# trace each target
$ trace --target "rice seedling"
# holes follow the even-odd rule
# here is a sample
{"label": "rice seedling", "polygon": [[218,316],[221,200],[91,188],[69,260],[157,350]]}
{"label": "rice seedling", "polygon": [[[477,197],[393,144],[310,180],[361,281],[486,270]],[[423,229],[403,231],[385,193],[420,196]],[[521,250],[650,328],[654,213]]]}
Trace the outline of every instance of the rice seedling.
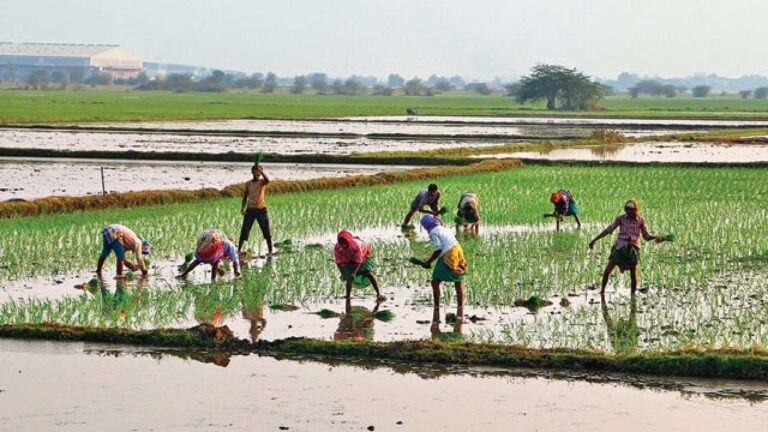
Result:
{"label": "rice seedling", "polygon": [[[612,350],[621,345],[610,335],[595,289],[612,244],[607,239],[592,252],[585,244],[617,216],[626,198],[637,198],[652,233],[673,233],[674,244],[643,244],[641,267],[642,285],[650,290],[637,303],[637,349],[673,348],[691,345],[736,346],[768,345],[767,297],[764,293],[768,256],[763,240],[768,234],[768,210],[756,204],[768,198],[767,170],[721,168],[536,166],[495,173],[469,174],[437,179],[449,209],[466,189],[481,196],[483,224],[480,237],[458,236],[471,266],[466,281],[466,302],[509,311],[516,299],[566,299],[569,307],[541,309],[538,314],[508,313],[492,336],[481,332],[478,338],[537,347],[562,347]],[[244,270],[245,280],[228,283],[176,285],[153,277],[143,289],[73,294],[58,300],[12,297],[0,305],[0,323],[55,322],[74,324],[145,328],[232,317],[256,298],[268,305],[302,304],[333,300],[345,292],[332,259],[332,246],[338,229],[346,227],[372,245],[377,264],[376,271],[382,287],[412,287],[411,304],[430,304],[429,273],[407,263],[408,257],[428,256],[433,249],[422,230],[403,233],[398,227],[415,190],[424,186],[421,181],[333,191],[324,190],[267,196],[277,238],[294,240],[280,243],[294,252],[278,255],[268,270],[256,267]],[[1,282],[37,275],[54,275],[93,267],[100,248],[99,229],[111,222],[121,222],[154,243],[155,268],[166,262],[178,262],[193,246],[199,229],[215,225],[228,233],[237,233],[241,219],[238,198],[131,209],[113,209],[6,220],[0,227]],[[584,229],[553,232],[553,222],[540,219],[543,211],[550,210],[549,192],[565,187],[579,193]],[[608,304],[614,323],[629,319],[628,275],[616,274],[608,288]],[[455,300],[451,289],[444,291],[446,303]]]}

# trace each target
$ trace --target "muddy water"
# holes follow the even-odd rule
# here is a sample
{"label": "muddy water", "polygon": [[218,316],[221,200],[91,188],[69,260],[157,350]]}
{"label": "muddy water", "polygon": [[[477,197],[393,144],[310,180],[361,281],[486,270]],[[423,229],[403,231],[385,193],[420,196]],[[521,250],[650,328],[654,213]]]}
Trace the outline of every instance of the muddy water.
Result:
{"label": "muddy water", "polygon": [[[102,193],[101,174],[100,168],[104,167],[105,187],[107,192],[120,192],[156,189],[179,189],[192,190],[204,188],[219,188],[250,179],[252,163],[182,162],[166,162],[135,160],[102,160],[23,158],[0,158],[0,201],[14,198],[31,199],[55,195],[83,196]],[[359,175],[413,168],[392,166],[309,164],[275,164],[265,163],[265,169],[272,179],[301,180],[324,177],[341,177],[351,175]]]}
{"label": "muddy water", "polygon": [[[586,123],[564,123],[544,121],[521,121],[517,118],[504,123],[493,117],[470,117],[465,120],[461,117],[415,118],[396,117],[392,118],[369,118],[364,117],[345,120],[300,121],[280,120],[241,120],[153,122],[125,123],[88,125],[105,127],[116,126],[133,128],[220,131],[302,132],[317,133],[348,133],[364,135],[375,134],[442,135],[472,135],[480,137],[484,135],[531,136],[553,137],[560,136],[588,136],[595,128],[594,124]],[[630,127],[622,128],[622,132],[632,136],[647,136],[674,132],[674,130],[659,128],[659,124],[648,123],[646,127]],[[618,123],[615,125],[631,125],[634,123]]]}
{"label": "muddy water", "polygon": [[226,152],[247,153],[264,152],[282,154],[329,154],[344,155],[355,153],[382,151],[425,150],[455,147],[467,147],[491,145],[499,145],[498,141],[468,140],[394,140],[359,138],[351,139],[327,138],[247,137],[179,135],[167,134],[76,132],[54,131],[39,131],[4,129],[0,131],[0,148],[26,148],[60,150],[101,151],[176,152],[228,153]]}
{"label": "muddy water", "polygon": [[581,118],[575,117],[567,118],[549,117],[463,116],[372,116],[370,117],[351,117],[345,119],[349,121],[380,123],[400,123],[445,124],[466,124],[470,125],[479,124],[514,125],[570,125],[609,126],[690,127],[761,127],[768,126],[768,121],[762,120],[671,119],[660,118],[652,119],[626,118]]}
{"label": "muddy water", "polygon": [[[600,298],[596,290],[569,294],[570,307],[559,306],[560,297],[551,299],[555,304],[534,313],[523,307],[473,304],[465,304],[463,320],[457,324],[448,321],[446,315],[458,313],[452,286],[445,284],[444,294],[453,301],[435,310],[427,271],[420,284],[405,286],[385,286],[382,292],[388,299],[384,302],[377,302],[372,288],[356,288],[352,299],[348,304],[343,297],[329,298],[325,296],[299,304],[290,304],[298,309],[287,311],[263,301],[235,311],[223,311],[220,306],[203,312],[192,304],[163,324],[167,327],[186,328],[203,322],[229,326],[237,336],[255,341],[259,339],[271,340],[297,336],[325,339],[367,338],[376,341],[389,341],[432,338],[459,334],[470,340],[501,340],[510,322],[531,322],[541,316],[567,314],[581,305],[599,305]],[[0,302],[33,298],[40,300],[57,300],[67,297],[84,297],[88,300],[97,300],[104,308],[104,318],[109,320],[114,309],[113,304],[127,292],[167,290],[183,290],[186,286],[207,283],[211,277],[207,266],[201,266],[184,281],[176,279],[178,260],[156,260],[151,267],[149,278],[138,277],[133,280],[116,280],[112,278],[113,270],[112,260],[108,261],[102,285],[89,292],[76,288],[94,277],[93,272],[88,270],[58,275],[3,282],[0,288]],[[406,236],[397,227],[387,228],[372,228],[355,231],[371,242],[407,242]],[[484,237],[512,233],[552,231],[555,224],[538,225],[485,226],[481,232]],[[280,254],[273,258],[257,257],[243,264],[252,271],[262,271],[266,265],[273,271],[279,271]],[[297,242],[296,246],[320,244],[329,247],[335,240],[335,233],[326,233]],[[351,316],[353,309],[370,316],[386,311],[394,313],[394,319],[366,319],[351,321],[344,319],[345,315]],[[210,289],[228,293],[232,275],[220,279],[224,282]],[[324,318],[316,314],[322,310],[334,312],[335,316]],[[148,321],[140,327],[152,327]],[[586,223],[585,228],[595,227]],[[563,229],[572,230],[572,225]]]}
{"label": "muddy water", "polygon": [[517,152],[494,155],[493,157],[504,158],[538,159],[551,160],[594,160],[640,162],[679,162],[702,163],[710,162],[721,163],[737,163],[764,162],[768,161],[768,146],[764,145],[697,143],[663,142],[665,143],[645,143],[558,149],[539,152]]}
{"label": "muddy water", "polygon": [[637,378],[592,375],[583,377],[560,375],[556,379],[533,375],[528,371],[473,369],[469,370],[405,366],[379,367],[247,356],[189,359],[149,352],[144,355],[132,348],[63,343],[1,341],[0,346],[0,427],[4,430],[215,430],[314,431],[321,430],[432,431],[566,430],[627,431],[667,430],[674,431],[759,431],[768,413],[768,406],[741,398],[715,399],[704,397],[735,393],[750,397],[766,394],[765,384],[693,380],[648,382]]}

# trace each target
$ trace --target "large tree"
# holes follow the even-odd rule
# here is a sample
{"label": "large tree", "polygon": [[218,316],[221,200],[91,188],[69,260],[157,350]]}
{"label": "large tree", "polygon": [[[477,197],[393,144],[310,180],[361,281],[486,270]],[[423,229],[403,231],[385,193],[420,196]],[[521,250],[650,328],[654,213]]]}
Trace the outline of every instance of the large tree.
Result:
{"label": "large tree", "polygon": [[590,80],[588,76],[574,69],[556,65],[541,64],[533,67],[530,75],[523,77],[520,81],[520,87],[515,97],[519,103],[536,102],[545,100],[547,109],[552,110],[558,109],[558,101],[562,109],[571,110],[588,110],[594,107],[603,96],[601,88],[599,84]]}

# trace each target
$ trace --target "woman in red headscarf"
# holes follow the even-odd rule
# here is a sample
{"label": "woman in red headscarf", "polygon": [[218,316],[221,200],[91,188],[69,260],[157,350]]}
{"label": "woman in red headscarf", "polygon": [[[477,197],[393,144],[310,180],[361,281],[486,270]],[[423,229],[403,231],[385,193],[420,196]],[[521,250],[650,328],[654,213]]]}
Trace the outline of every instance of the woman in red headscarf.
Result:
{"label": "woman in red headscarf", "polygon": [[370,283],[373,287],[377,295],[379,301],[386,300],[386,297],[382,296],[379,289],[377,278],[373,272],[374,264],[371,254],[371,247],[360,239],[355,237],[348,230],[342,230],[337,237],[337,243],[334,248],[334,259],[341,273],[341,279],[346,282],[346,296],[348,300],[351,296],[352,285],[365,286]]}

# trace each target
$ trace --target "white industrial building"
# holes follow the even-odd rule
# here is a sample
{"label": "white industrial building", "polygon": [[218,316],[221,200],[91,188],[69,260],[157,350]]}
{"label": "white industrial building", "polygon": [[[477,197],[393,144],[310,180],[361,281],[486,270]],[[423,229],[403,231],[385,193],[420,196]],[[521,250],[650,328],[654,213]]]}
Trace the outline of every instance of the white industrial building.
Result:
{"label": "white industrial building", "polygon": [[76,70],[80,71],[87,77],[103,74],[107,75],[114,79],[136,77],[142,70],[142,57],[118,45],[72,44],[44,43],[18,43],[0,42],[0,79],[23,79],[36,70],[59,71],[70,73]]}

